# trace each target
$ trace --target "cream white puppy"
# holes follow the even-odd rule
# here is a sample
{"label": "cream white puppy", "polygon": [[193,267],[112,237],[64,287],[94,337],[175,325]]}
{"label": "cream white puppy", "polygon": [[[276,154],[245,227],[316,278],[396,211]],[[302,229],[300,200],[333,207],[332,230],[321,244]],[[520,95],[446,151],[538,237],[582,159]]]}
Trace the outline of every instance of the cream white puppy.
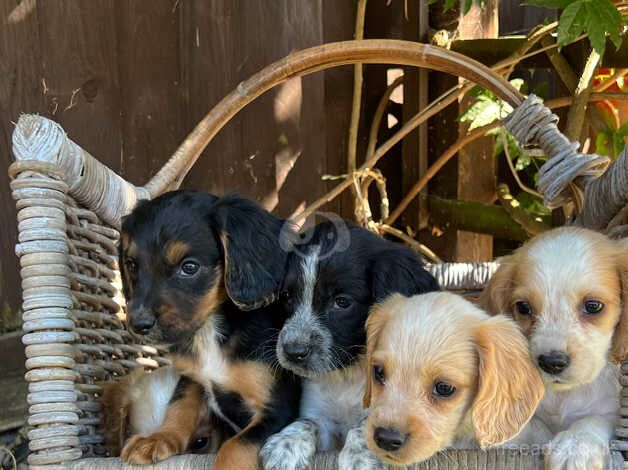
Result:
{"label": "cream white puppy", "polygon": [[608,442],[612,437],[619,406],[618,362],[628,353],[628,240],[614,241],[599,233],[586,229],[570,227],[556,229],[534,238],[512,255],[502,259],[500,266],[479,301],[492,314],[506,313],[514,317],[529,341],[530,353],[542,375],[546,388],[546,394],[534,417],[537,426],[545,426],[553,436],[546,449],[545,456],[546,467],[552,469],[594,470],[603,468],[609,457]]}
{"label": "cream white puppy", "polygon": [[426,460],[447,447],[490,447],[506,443],[518,435],[530,420],[543,394],[542,380],[529,355],[526,341],[515,322],[505,316],[492,317],[462,297],[451,293],[439,292],[409,297],[395,294],[373,308],[367,321],[366,387],[364,405],[370,407],[365,433],[368,446],[384,462],[395,465],[405,465]]}

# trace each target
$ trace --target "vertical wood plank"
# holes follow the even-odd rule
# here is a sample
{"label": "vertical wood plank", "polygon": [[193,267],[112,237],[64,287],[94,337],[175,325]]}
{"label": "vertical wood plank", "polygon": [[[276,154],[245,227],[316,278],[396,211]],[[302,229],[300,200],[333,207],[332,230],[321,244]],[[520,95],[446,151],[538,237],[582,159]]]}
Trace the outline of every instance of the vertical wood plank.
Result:
{"label": "vertical wood plank", "polygon": [[[404,196],[427,169],[428,161],[428,123],[424,123],[416,130],[407,136],[403,141],[402,172],[401,185]],[[403,119],[405,123],[427,105],[429,89],[428,76],[428,70],[414,67],[405,67],[404,72],[403,105]],[[428,20],[428,6],[424,0],[417,2],[409,2],[408,7],[408,17],[404,25],[404,39],[422,42],[427,42]],[[408,225],[417,231],[426,225],[426,203],[424,199],[427,194],[425,189],[409,206],[401,219],[401,226]]]}
{"label": "vertical wood plank", "polygon": [[[3,222],[3,228],[0,232],[0,312],[8,314],[19,311],[21,300],[20,280],[17,259],[13,253],[17,237],[15,203],[11,196],[7,170],[13,159],[11,147],[12,122],[16,122],[20,113],[44,109],[44,100],[41,92],[40,79],[42,73],[38,18],[35,2],[21,2],[17,0],[0,0],[0,78],[0,153],[0,218]],[[0,315],[0,331],[4,330],[3,315]]]}
{"label": "vertical wood plank", "polygon": [[[382,96],[386,92],[389,74],[393,75],[399,71],[399,66],[384,64],[369,64],[364,67],[364,82],[362,112],[358,150],[358,165],[363,163],[367,145],[369,132],[376,109]],[[403,39],[404,25],[406,21],[404,14],[404,2],[389,2],[385,0],[370,0],[367,4],[365,27],[365,38],[380,38]],[[389,150],[386,155],[376,165],[387,180],[387,190],[390,203],[392,207],[400,201],[402,189],[400,183],[403,174],[402,149],[403,144],[399,143]],[[378,143],[382,143],[392,136],[399,128],[403,119],[401,105],[390,100],[378,134]],[[371,207],[374,216],[378,218],[380,197],[372,184],[370,196]],[[388,127],[388,115],[394,116],[398,123],[392,127]]]}
{"label": "vertical wood plank", "polygon": [[[240,47],[239,36],[241,12],[239,3],[232,0],[213,0],[209,2],[191,1],[179,2],[178,7],[180,14],[180,72],[183,95],[183,114],[186,132],[191,131],[198,121],[202,119],[208,111],[236,86],[239,81],[238,65],[244,49]],[[229,187],[228,178],[235,172],[228,159],[242,155],[241,126],[239,120],[235,117],[219,133],[200,157],[195,166],[184,182],[184,186],[202,189],[221,195]]]}
{"label": "vertical wood plank", "polygon": [[[459,113],[458,104],[453,103],[428,121],[428,154],[429,164],[433,164],[438,157],[458,138],[457,121]],[[431,248],[445,261],[456,261],[456,242],[457,232],[445,226],[441,226],[421,231],[420,236],[421,241]],[[428,188],[429,193],[445,198],[456,198],[457,178],[457,161],[453,158],[440,170],[430,182]],[[440,2],[430,6],[429,10],[430,26],[436,30],[444,29],[451,32],[457,29],[460,12],[459,9],[453,8],[446,12],[442,9],[444,5]],[[430,101],[434,100],[457,84],[458,78],[451,75],[438,72],[430,72],[428,85]]]}
{"label": "vertical wood plank", "polygon": [[[351,107],[353,92],[353,67],[340,67],[330,69],[324,72],[324,94],[326,139],[325,143],[326,151],[326,172],[335,175],[346,173],[346,154]],[[352,39],[355,26],[355,19],[357,2],[352,1],[322,0],[323,14],[323,35],[325,43]],[[325,210],[335,211],[347,218],[353,218],[353,205],[350,191],[346,191],[332,203],[325,205]],[[325,191],[330,191],[337,182],[332,180],[325,185]],[[369,11],[367,2],[367,16]]]}
{"label": "vertical wood plank", "polygon": [[[306,204],[322,193],[325,185],[320,179],[324,168],[325,148],[319,144],[324,141],[323,75],[294,79],[268,92],[238,114],[207,148],[184,184],[218,193],[234,190],[254,198],[283,216],[289,215],[297,206]],[[183,10],[182,44],[185,49],[182,66],[190,101],[189,125],[190,129],[220,99],[240,82],[265,66],[291,52],[322,43],[321,1],[298,3],[287,0],[270,2],[260,1],[219,1],[210,2],[183,2],[180,6]],[[194,105],[195,92],[209,83],[213,84],[209,92],[198,91],[202,98]],[[201,58],[211,48],[217,48],[210,61]]]}
{"label": "vertical wood plank", "polygon": [[[493,137],[485,137],[475,141],[461,150],[458,155],[458,167],[457,198],[463,200],[471,200],[489,203],[494,200],[496,180],[496,163],[493,153]],[[488,0],[482,8],[476,4],[470,10],[460,21],[459,28],[461,39],[494,38],[498,36],[498,0]],[[471,262],[490,261],[493,257],[493,236],[458,231],[456,243],[456,261]],[[461,106],[461,111],[471,104],[472,100],[464,100]],[[464,124],[461,128],[461,134],[466,133],[468,125]]]}
{"label": "vertical wood plank", "polygon": [[[53,2],[37,2],[43,72],[40,78],[46,106],[44,114],[59,123],[72,139],[113,170],[119,171],[120,139],[120,100],[116,61],[116,42],[115,19],[116,13],[112,0],[96,0],[86,3],[69,0],[61,0]],[[28,112],[36,111],[30,108]]]}
{"label": "vertical wood plank", "polygon": [[143,184],[159,169],[185,136],[181,113],[181,93],[179,69],[179,13],[174,0],[153,0],[149,3],[130,0],[116,0],[116,26],[118,41],[117,56],[122,98],[122,151],[120,157],[121,174],[133,184]]}

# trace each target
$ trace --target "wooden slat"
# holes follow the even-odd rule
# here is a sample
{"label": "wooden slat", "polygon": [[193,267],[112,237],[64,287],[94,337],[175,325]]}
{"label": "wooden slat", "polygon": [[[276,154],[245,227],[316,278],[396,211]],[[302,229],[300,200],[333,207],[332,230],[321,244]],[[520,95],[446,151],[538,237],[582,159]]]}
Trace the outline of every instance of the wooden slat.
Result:
{"label": "wooden slat", "polygon": [[[324,71],[324,82],[325,134],[326,172],[330,174],[341,174],[346,172],[346,154],[350,114],[353,92],[353,67],[340,67]],[[323,16],[323,38],[325,43],[352,39],[355,26],[355,19],[357,2],[339,2],[335,0],[322,0]],[[353,218],[353,205],[351,192],[347,191],[334,201],[326,206],[325,210],[335,211],[348,218]],[[330,181],[325,184],[325,191],[330,191],[337,182]],[[367,17],[369,12],[367,3]]]}
{"label": "wooden slat", "polygon": [[[320,145],[325,139],[323,76],[318,74],[310,77],[294,79],[265,94],[237,115],[207,148],[186,180],[185,186],[206,189],[218,193],[232,189],[254,198],[283,216],[289,215],[298,205],[307,203],[323,192],[325,185],[320,178],[325,168],[325,147]],[[182,55],[182,74],[189,90],[187,123],[192,126],[220,99],[241,81],[249,77],[268,64],[295,50],[322,43],[322,10],[319,2],[295,3],[289,0],[269,2],[219,1],[209,2],[181,2],[182,16],[182,42],[187,53]]]}
{"label": "wooden slat", "polygon": [[[428,162],[428,125],[426,122],[403,140],[403,146],[401,182],[403,196],[412,187],[427,170]],[[404,71],[403,100],[403,118],[404,122],[426,107],[429,101],[428,70],[406,67]],[[404,25],[404,39],[427,42],[428,20],[428,6],[425,0],[408,3],[408,18]],[[427,208],[425,203],[426,189],[420,193],[422,197],[417,198],[411,203],[400,221],[402,226],[408,225],[417,231],[427,223]]]}
{"label": "wooden slat", "polygon": [[[230,0],[213,0],[209,2],[179,2],[177,7],[180,12],[180,65],[183,94],[183,113],[186,132],[190,131],[207,112],[215,104],[236,86],[242,76],[238,72],[240,61],[244,60],[243,49],[239,41],[241,24],[240,6],[237,2]],[[199,160],[184,182],[184,186],[202,189],[219,194],[223,193],[229,186],[228,178],[235,172],[229,161],[242,155],[241,123],[234,118],[215,138]]]}
{"label": "wooden slat", "polygon": [[0,432],[18,428],[24,424],[27,413],[27,405],[26,401],[27,385],[24,379],[25,369],[24,364],[25,360],[24,351],[24,347],[21,341],[22,332],[18,332],[0,336],[0,351],[2,351],[2,362],[0,365],[0,389],[2,396],[0,410]]}
{"label": "wooden slat", "polygon": [[[20,281],[16,258],[13,254],[17,236],[15,205],[10,192],[8,175],[6,170],[13,160],[11,149],[11,134],[13,130],[13,124],[23,111],[44,111],[44,102],[41,86],[42,69],[38,17],[34,2],[20,2],[16,0],[2,0],[0,4],[0,16],[2,23],[0,30],[0,94],[0,168],[0,219],[3,223],[3,228],[0,232],[0,305],[0,311],[16,317],[14,313],[19,311],[21,299]],[[0,316],[0,332],[4,329],[2,314]]]}
{"label": "wooden slat", "polygon": [[[496,165],[493,153],[494,137],[484,137],[473,142],[462,149],[458,154],[457,164],[458,170],[456,197],[462,200],[472,200],[487,203],[492,202],[496,183]],[[475,3],[467,15],[461,18],[459,26],[460,35],[463,39],[496,37],[498,33],[498,0],[489,0],[481,7]],[[462,262],[473,262],[490,261],[493,257],[493,237],[489,235],[458,231],[456,237],[455,260]],[[460,106],[460,113],[473,103],[473,99],[465,99]],[[461,123],[460,136],[467,133],[468,123]]]}
{"label": "wooden slat", "polygon": [[[63,0],[55,2],[37,2],[43,70],[40,78],[46,104],[45,115],[60,123],[69,136],[113,170],[119,170],[120,140],[120,86],[117,75],[115,18],[116,12],[113,0],[93,0],[88,8],[83,3],[70,0]],[[31,114],[40,110],[26,109]]]}
{"label": "wooden slat", "polygon": [[178,2],[167,0],[153,0],[147,3],[128,0],[116,0],[116,18],[118,42],[117,55],[122,101],[122,150],[119,158],[122,175],[133,184],[143,184],[159,169],[185,136],[181,113],[181,88],[179,70],[179,12],[175,7]]}
{"label": "wooden slat", "polygon": [[[458,138],[458,121],[459,111],[457,102],[456,101],[428,121],[428,157],[430,165],[434,163],[446,149],[450,147]],[[440,225],[439,229],[444,231],[440,237],[436,231],[426,230],[421,231],[420,235],[421,241],[428,246],[445,261],[456,261],[455,239],[457,232]],[[431,180],[428,186],[429,195],[436,195],[442,198],[455,199],[457,186],[457,166],[456,159],[451,159]],[[437,29],[456,30],[459,17],[459,10],[451,9],[446,12],[443,11],[443,4],[439,2],[430,7],[430,24],[432,28]],[[434,72],[429,73],[429,101],[434,100],[458,84],[458,79],[449,74]]]}
{"label": "wooden slat", "polygon": [[[281,216],[288,216],[301,204],[307,204],[323,193],[325,185],[320,178],[325,171],[324,152],[320,146],[324,139],[324,80],[321,73],[309,77],[293,79],[279,86],[260,98],[250,110],[245,110],[241,117],[242,135],[251,137],[243,140],[243,155],[238,157],[249,160],[240,170],[250,178],[240,178],[244,185],[251,184],[255,187],[254,197]],[[241,65],[240,72],[246,77],[253,75],[262,67],[294,51],[322,43],[322,8],[320,2],[295,2],[291,0],[276,0],[272,2],[248,2],[244,0],[247,12],[241,30],[241,43],[246,46],[247,56]],[[259,40],[260,34],[265,40]]]}

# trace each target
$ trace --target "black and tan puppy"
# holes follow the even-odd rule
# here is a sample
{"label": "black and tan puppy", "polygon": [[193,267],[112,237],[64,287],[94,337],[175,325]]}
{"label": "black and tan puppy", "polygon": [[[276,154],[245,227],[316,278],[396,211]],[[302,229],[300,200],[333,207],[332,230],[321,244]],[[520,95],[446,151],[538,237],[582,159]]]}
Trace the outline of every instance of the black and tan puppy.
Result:
{"label": "black and tan puppy", "polygon": [[[152,452],[147,449],[144,453],[147,463],[162,460],[171,454],[170,447],[181,445],[186,453],[200,453],[215,452],[223,441],[233,433],[219,421],[209,409],[205,393],[201,385],[181,375],[176,368],[169,366],[160,368],[149,374],[140,367],[118,381],[102,383],[103,390],[100,400],[102,404],[103,424],[102,428],[108,453],[119,456],[128,439],[137,440],[159,432],[165,435],[160,439],[143,440]],[[187,413],[188,418],[194,422],[193,433],[186,439],[189,427],[186,423],[183,432],[163,427],[165,420],[179,427],[181,413]],[[124,450],[138,452],[137,446],[129,443]],[[150,444],[161,439],[161,445],[155,446]],[[178,414],[175,420],[167,414]],[[179,440],[180,444],[170,444],[174,440]],[[176,401],[178,406],[169,406]]]}
{"label": "black and tan puppy", "polygon": [[[275,350],[277,334],[284,321],[282,310],[272,305],[282,282],[287,258],[283,237],[287,234],[284,223],[250,201],[232,196],[219,198],[205,193],[178,190],[141,204],[122,223],[120,262],[129,324],[138,333],[150,336],[154,341],[170,344],[174,364],[182,373],[204,386],[211,412],[232,429],[234,435],[218,449],[215,469],[252,469],[257,467],[259,449],[267,437],[283,428],[297,416],[300,393],[300,383],[288,372],[276,366]],[[170,456],[184,451],[196,424],[188,406],[182,406],[175,399],[169,406],[180,411],[167,413],[162,427],[171,431],[129,441],[122,454],[129,463],[146,463],[149,454],[166,439]],[[162,452],[160,458],[169,456]]]}

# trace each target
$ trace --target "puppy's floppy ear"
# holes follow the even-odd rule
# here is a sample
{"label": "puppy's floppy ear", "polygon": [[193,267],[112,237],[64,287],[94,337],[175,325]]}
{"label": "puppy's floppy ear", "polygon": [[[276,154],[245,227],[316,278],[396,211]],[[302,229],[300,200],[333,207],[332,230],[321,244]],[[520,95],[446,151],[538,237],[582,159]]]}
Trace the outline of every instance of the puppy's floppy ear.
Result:
{"label": "puppy's floppy ear", "polygon": [[372,281],[372,294],[375,301],[379,301],[396,292],[407,296],[439,290],[438,284],[434,277],[424,269],[423,264],[417,255],[411,249],[403,247],[395,247],[390,249],[379,252],[371,265]]}
{"label": "puppy's floppy ear", "polygon": [[514,321],[502,315],[499,315],[481,322],[476,329],[476,340],[479,356],[479,374],[477,395],[472,405],[472,421],[477,440],[482,448],[503,443],[517,435],[530,420],[543,396],[544,388],[540,375],[529,355],[527,342]]}
{"label": "puppy's floppy ear", "polygon": [[284,275],[288,253],[286,248],[288,241],[294,234],[293,228],[282,220],[275,217],[252,201],[232,196],[225,196],[215,203],[212,213],[213,221],[219,229],[218,236],[223,247],[225,270],[224,274],[226,291],[231,300],[242,310],[251,310],[268,305],[276,299]]}
{"label": "puppy's floppy ear", "polygon": [[619,249],[619,270],[621,278],[621,309],[619,322],[615,330],[611,352],[613,360],[617,362],[621,362],[628,357],[628,239],[623,239],[617,242]]}
{"label": "puppy's floppy ear", "polygon": [[365,391],[363,399],[363,407],[368,408],[371,402],[372,386],[372,356],[379,338],[381,332],[388,320],[392,315],[395,309],[395,305],[405,298],[399,294],[393,294],[387,299],[371,307],[365,326],[367,335],[366,346],[366,355],[365,360],[366,376]]}
{"label": "puppy's floppy ear", "polygon": [[510,294],[511,294],[515,264],[513,255],[501,258],[499,267],[492,277],[480,296],[478,304],[490,314],[494,315],[506,313],[510,313]]}

